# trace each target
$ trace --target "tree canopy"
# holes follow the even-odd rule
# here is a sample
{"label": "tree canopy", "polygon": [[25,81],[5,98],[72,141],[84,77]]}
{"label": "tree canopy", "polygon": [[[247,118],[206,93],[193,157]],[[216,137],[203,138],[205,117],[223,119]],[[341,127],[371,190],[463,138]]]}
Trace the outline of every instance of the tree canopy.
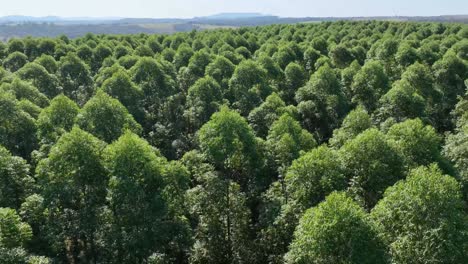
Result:
{"label": "tree canopy", "polygon": [[[190,28],[205,29],[171,34],[87,34],[81,37],[35,37],[13,38],[0,42],[0,263],[14,264],[79,263],[109,264],[120,263],[217,263],[222,264],[341,263],[463,263],[467,259],[468,177],[468,24],[370,20],[285,24],[238,28],[232,27],[208,28],[204,25],[191,24]],[[176,24],[177,30],[188,31],[185,24]],[[27,23],[21,26],[35,28]]]}

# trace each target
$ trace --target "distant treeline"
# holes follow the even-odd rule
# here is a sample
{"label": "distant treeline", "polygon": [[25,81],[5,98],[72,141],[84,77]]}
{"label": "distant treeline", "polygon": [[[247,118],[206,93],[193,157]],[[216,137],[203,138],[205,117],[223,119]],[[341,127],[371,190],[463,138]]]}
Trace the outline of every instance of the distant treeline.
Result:
{"label": "distant treeline", "polygon": [[70,38],[74,38],[82,36],[88,33],[99,34],[137,34],[141,33],[152,34],[158,34],[181,32],[191,31],[191,30],[200,28],[199,26],[190,24],[166,24],[156,25],[153,27],[146,27],[136,24],[101,24],[97,25],[93,24],[71,25],[60,25],[49,23],[23,23],[25,24],[9,25],[0,25],[0,40],[5,41],[12,38],[17,37],[33,36],[34,37],[56,37],[61,35],[65,35]]}
{"label": "distant treeline", "polygon": [[87,33],[100,34],[138,34],[142,33],[151,34],[169,34],[179,32],[184,32],[209,28],[226,27],[226,26],[233,27],[259,26],[277,24],[291,24],[309,22],[340,21],[344,20],[359,21],[367,20],[396,21],[447,22],[468,23],[468,15],[455,15],[453,16],[411,17],[396,16],[376,17],[314,17],[292,18],[285,18],[274,16],[265,16],[226,18],[222,16],[191,18],[193,19],[166,18],[162,19],[144,18],[132,18],[101,20],[68,20],[45,18],[42,22],[39,17],[34,20],[28,17],[12,19],[5,18],[0,18],[0,40],[5,41],[15,37],[23,37],[27,36],[40,37],[56,37],[61,35],[65,35],[70,38],[75,38],[83,36]]}

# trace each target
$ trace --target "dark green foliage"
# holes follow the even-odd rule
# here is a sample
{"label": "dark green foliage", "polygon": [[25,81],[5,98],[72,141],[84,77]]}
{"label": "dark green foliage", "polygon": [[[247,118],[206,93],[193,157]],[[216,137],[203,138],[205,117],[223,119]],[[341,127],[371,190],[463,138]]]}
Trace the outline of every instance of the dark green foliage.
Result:
{"label": "dark green foliage", "polygon": [[209,77],[204,78],[200,79],[192,86],[188,90],[187,95],[186,110],[184,113],[184,115],[187,119],[189,130],[193,132],[197,130],[205,123],[210,119],[211,115],[217,111],[222,103],[223,96],[221,88],[217,82],[213,78]]}
{"label": "dark green foliage", "polygon": [[357,61],[353,61],[350,66],[346,68],[341,71],[341,83],[342,83],[345,94],[348,100],[351,101],[353,96],[352,86],[354,77],[360,70],[361,69],[361,65]]}
{"label": "dark green foliage", "polygon": [[218,83],[222,85],[224,89],[227,89],[228,82],[234,72],[235,68],[235,65],[230,61],[226,58],[222,56],[218,56],[207,66],[206,70],[206,74],[214,78]]}
{"label": "dark green foliage", "polygon": [[51,55],[44,55],[43,53],[43,55],[37,58],[34,62],[35,62],[44,67],[50,74],[53,74],[57,71],[58,67],[57,62]]}
{"label": "dark green foliage", "polygon": [[113,97],[119,100],[128,110],[133,116],[136,120],[142,122],[144,119],[144,115],[143,110],[141,104],[143,97],[143,93],[141,89],[132,82],[128,74],[124,70],[119,70],[113,74],[110,78],[104,81],[102,85],[102,89],[108,94]]}
{"label": "dark green foliage", "polygon": [[30,167],[24,159],[16,156],[12,156],[8,150],[1,146],[0,147],[0,191],[1,195],[0,200],[0,207],[7,207],[17,209],[21,206],[22,201],[33,191],[35,182],[34,179],[30,175],[29,171]]}
{"label": "dark green foliage", "polygon": [[159,111],[163,100],[174,93],[174,80],[165,72],[164,67],[161,62],[151,58],[144,57],[139,59],[133,67],[129,71],[130,75],[135,83],[141,87],[144,97],[143,105],[148,112],[152,115]]}
{"label": "dark green foliage", "polygon": [[279,97],[277,93],[273,93],[267,97],[265,101],[258,107],[253,109],[250,113],[248,117],[251,126],[255,131],[258,136],[262,137],[266,137],[267,133],[274,121],[276,121],[283,113],[288,113],[292,116],[294,116],[294,110],[287,107],[283,100]]}
{"label": "dark green foliage", "polygon": [[23,157],[30,157],[31,152],[35,149],[37,143],[35,135],[37,129],[35,121],[31,116],[20,108],[18,100],[15,97],[11,92],[0,91],[0,143],[15,155]]}
{"label": "dark green foliage", "polygon": [[92,81],[89,70],[89,67],[75,55],[72,53],[70,53],[66,56],[61,58],[59,62],[59,67],[57,73],[62,89],[65,95],[80,104],[83,104],[86,100],[90,98],[92,94]]}
{"label": "dark green foliage", "polygon": [[296,100],[298,103],[298,110],[301,115],[304,124],[307,129],[312,132],[316,132],[321,139],[328,139],[331,135],[332,131],[339,125],[342,117],[346,114],[348,105],[341,86],[340,82],[335,73],[329,66],[322,66],[311,77],[307,85],[297,90],[296,95]]}
{"label": "dark green foliage", "polygon": [[24,52],[24,44],[23,40],[15,38],[13,38],[8,41],[8,53],[20,52]]}
{"label": "dark green foliage", "polygon": [[348,66],[354,59],[354,57],[350,50],[346,47],[342,45],[338,45],[334,47],[330,50],[329,58],[330,57],[335,65],[340,68],[344,68]]}
{"label": "dark green foliage", "polygon": [[253,260],[251,250],[252,250],[251,243],[248,236],[249,224],[249,211],[245,204],[245,197],[240,190],[239,185],[231,181],[221,179],[217,176],[211,173],[207,173],[200,178],[200,184],[187,192],[192,214],[198,218],[198,222],[195,231],[195,236],[197,239],[193,246],[190,261],[192,263],[252,263]]}
{"label": "dark green foliage", "polygon": [[306,73],[302,66],[296,63],[289,63],[284,72],[285,72],[285,85],[282,91],[282,96],[287,103],[291,103],[294,102],[294,98],[296,90],[304,86],[307,80]]}
{"label": "dark green foliage", "polygon": [[[163,187],[163,180],[162,176],[164,160],[156,154],[149,144],[134,134],[127,132],[105,150],[105,159],[110,178],[108,185],[109,217],[111,228],[108,232],[109,250],[110,257],[115,262],[119,261],[130,262],[141,262],[147,259],[156,249],[153,245],[161,245],[166,239],[166,225],[164,218],[167,213],[166,203],[161,195]],[[159,253],[163,253],[164,248],[159,248]]]}
{"label": "dark green foliage", "polygon": [[379,123],[391,118],[399,122],[407,119],[418,118],[416,117],[424,118],[426,117],[425,108],[426,103],[423,97],[419,95],[415,89],[405,80],[394,82],[394,86],[385,94],[379,99],[380,108],[375,111],[375,118]]}
{"label": "dark green foliage", "polygon": [[247,60],[242,62],[237,66],[233,75],[229,82],[229,90],[231,103],[238,109],[240,110],[241,114],[245,116],[256,106],[272,92],[267,82],[267,72],[262,67],[252,60]]}
{"label": "dark green foliage", "polygon": [[42,93],[35,87],[29,83],[22,81],[19,79],[15,79],[10,83],[4,83],[0,86],[0,90],[12,92],[18,100],[27,100],[36,105],[40,107],[45,107],[48,105],[49,101],[46,96]]}
{"label": "dark green foliage", "polygon": [[402,67],[406,67],[412,64],[418,60],[418,55],[416,49],[409,44],[407,43],[401,43],[399,47],[397,53],[395,54],[395,58],[398,64]]}
{"label": "dark green foliage", "polygon": [[20,52],[12,52],[14,53],[10,53],[7,58],[3,61],[3,67],[4,67],[12,72],[15,72],[25,65],[28,61],[28,57],[24,54]]}
{"label": "dark green foliage", "polygon": [[[459,58],[452,52],[448,51],[444,57],[433,64],[432,68],[435,79],[435,86],[440,90],[442,102],[440,108],[440,118],[446,115],[455,108],[456,101],[458,96],[462,96],[465,92],[466,88],[464,81],[468,76],[467,64]],[[440,122],[442,128],[449,128],[453,127],[449,120],[444,120]]]}
{"label": "dark green foliage", "polygon": [[193,55],[194,53],[192,49],[190,47],[186,46],[182,46],[181,48],[180,46],[174,58],[174,62],[173,60],[174,65],[177,70],[181,68],[181,67],[188,66],[190,59]]}
{"label": "dark green foliage", "polygon": [[318,51],[313,48],[308,48],[304,53],[304,61],[306,69],[307,70],[310,72],[314,70],[315,69],[315,65],[317,61],[320,57],[321,56],[319,51]]}
{"label": "dark green foliage", "polygon": [[69,251],[71,255],[71,261],[96,261],[102,257],[98,253],[98,231],[101,225],[99,216],[105,203],[107,176],[102,159],[102,152],[105,144],[101,141],[75,126],[69,133],[63,135],[51,150],[47,158],[42,160],[35,170],[40,183],[48,220],[48,235],[49,241],[57,253]]}
{"label": "dark green foliage", "polygon": [[444,148],[444,156],[452,162],[456,172],[455,176],[460,180],[463,186],[463,194],[466,201],[468,201],[468,119],[467,110],[468,104],[468,100],[465,98],[458,103],[454,112],[456,117],[456,121],[457,127],[453,133],[447,136],[446,141]]}

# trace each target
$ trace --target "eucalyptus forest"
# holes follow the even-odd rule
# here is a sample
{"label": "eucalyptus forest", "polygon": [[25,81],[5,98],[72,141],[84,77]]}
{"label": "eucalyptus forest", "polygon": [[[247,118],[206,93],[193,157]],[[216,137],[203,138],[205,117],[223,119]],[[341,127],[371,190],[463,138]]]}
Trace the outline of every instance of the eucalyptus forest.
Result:
{"label": "eucalyptus forest", "polygon": [[90,34],[77,38],[62,36],[55,38],[13,38],[0,44],[0,264],[111,263],[286,264],[391,264],[463,264],[468,257],[468,24],[373,21],[338,21],[206,30],[164,35],[138,34],[130,35]]}

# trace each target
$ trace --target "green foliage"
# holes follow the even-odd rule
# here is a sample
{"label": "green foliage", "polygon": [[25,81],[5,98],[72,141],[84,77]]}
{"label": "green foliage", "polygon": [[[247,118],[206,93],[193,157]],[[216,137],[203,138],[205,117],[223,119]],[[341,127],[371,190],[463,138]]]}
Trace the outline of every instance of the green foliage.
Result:
{"label": "green foliage", "polygon": [[0,200],[0,207],[6,207],[18,209],[23,201],[34,189],[35,180],[30,175],[29,170],[29,166],[24,159],[16,156],[12,156],[8,150],[1,146],[0,147],[0,191],[1,195]]}
{"label": "green foliage", "polygon": [[290,63],[285,69],[284,74],[285,72],[285,86],[283,90],[282,88],[282,96],[286,102],[291,103],[294,101],[295,91],[300,88],[306,84],[306,73],[302,66],[296,63]]}
{"label": "green foliage", "polygon": [[271,89],[266,81],[267,77],[267,72],[255,62],[251,60],[244,60],[236,68],[232,77],[229,82],[229,91],[231,98],[229,98],[236,109],[240,110],[241,114],[245,116],[256,106],[271,93]]}
{"label": "green foliage", "polygon": [[80,104],[83,104],[86,100],[90,98],[92,94],[92,80],[90,74],[89,67],[78,57],[74,53],[70,53],[66,56],[60,58],[57,75],[63,91],[65,95]]}
{"label": "green foliage", "polygon": [[271,126],[281,115],[285,113],[289,113],[294,117],[294,111],[291,111],[277,93],[273,93],[267,97],[265,101],[259,106],[253,109],[250,113],[248,117],[249,122],[251,126],[255,131],[258,136],[262,137],[266,137],[267,133]]}
{"label": "green foliage", "polygon": [[3,67],[4,67],[12,72],[15,72],[24,66],[28,61],[28,57],[24,54],[20,52],[16,51],[17,52],[10,53],[7,57],[3,62]]}
{"label": "green foliage", "polygon": [[37,87],[38,90],[50,98],[56,96],[61,90],[59,87],[58,80],[56,76],[49,73],[45,67],[35,62],[28,63],[16,72],[21,79],[30,81],[33,85]]}
{"label": "green foliage", "polygon": [[344,169],[350,182],[350,191],[355,197],[359,201],[367,208],[372,208],[382,196],[386,188],[392,185],[403,177],[403,161],[397,150],[393,148],[387,140],[386,136],[378,130],[371,128],[358,135],[357,137],[347,142],[340,150],[340,154]]}
{"label": "green foliage", "polygon": [[408,120],[404,122],[393,125],[387,133],[387,135],[390,141],[400,153],[401,157],[405,158],[405,162],[408,167],[413,167],[422,165],[426,166],[434,162],[440,161],[440,153],[442,142],[442,137],[438,135],[434,128],[428,125],[425,126],[420,119],[414,119],[412,120]]}
{"label": "green foliage", "polygon": [[340,68],[344,68],[350,64],[354,59],[354,57],[352,53],[348,48],[343,45],[337,45],[331,49],[329,53],[329,56],[332,60],[335,65]]}
{"label": "green foliage", "polygon": [[15,155],[23,157],[30,157],[31,152],[33,151],[37,144],[35,136],[36,130],[36,124],[34,119],[27,113],[20,109],[19,103],[11,92],[0,91],[0,143]]}
{"label": "green foliage", "polygon": [[380,122],[382,122],[389,118],[392,118],[398,122],[418,117],[423,118],[426,116],[425,109],[425,102],[423,97],[421,97],[407,81],[402,80],[394,83],[394,86],[385,94],[379,99],[380,108],[376,110],[375,118]]}
{"label": "green foliage", "polygon": [[195,236],[197,239],[194,243],[190,258],[190,263],[250,263],[253,261],[251,251],[251,243],[248,236],[249,224],[249,211],[245,204],[245,197],[240,191],[239,185],[228,180],[224,180],[211,173],[207,173],[201,177],[201,184],[188,191],[188,197],[192,214],[196,216],[199,221],[195,230]]}
{"label": "green foliage", "polygon": [[128,110],[133,116],[136,120],[143,121],[144,116],[143,111],[140,104],[143,98],[143,93],[141,89],[132,82],[130,77],[125,71],[121,70],[112,74],[112,77],[104,81],[102,85],[102,89],[108,94],[113,97],[119,100]]}
{"label": "green foliage", "polygon": [[26,99],[23,99],[19,101],[18,104],[19,109],[20,109],[31,116],[33,119],[37,119],[42,109],[38,106],[30,101]]}
{"label": "green foliage", "polygon": [[24,44],[23,40],[17,38],[13,38],[8,41],[8,53],[20,52],[24,52]]}
{"label": "green foliage", "polygon": [[372,121],[367,111],[361,107],[359,105],[356,109],[348,113],[348,114],[344,119],[342,124],[340,128],[336,129],[333,133],[333,137],[329,141],[330,145],[336,148],[343,146],[347,141],[352,139],[369,128],[373,127]]}
{"label": "green foliage", "polygon": [[96,46],[92,52],[91,69],[94,71],[96,71],[101,67],[103,63],[106,58],[111,56],[112,54],[112,50],[108,47],[107,46],[100,43],[97,47]]}
{"label": "green foliage", "polygon": [[451,177],[443,174],[435,165],[430,167],[421,167],[411,171],[407,179],[398,183],[386,191],[384,197],[372,211],[371,215],[378,227],[380,234],[389,247],[393,263],[461,263],[467,258],[468,228],[459,184]]}
{"label": "green foliage", "polygon": [[206,77],[200,79],[192,86],[188,89],[186,103],[186,110],[183,115],[187,118],[191,131],[195,131],[199,129],[202,125],[208,121],[213,113],[217,112],[219,106],[223,103],[222,99],[223,99],[222,91],[220,85],[211,77]]}
{"label": "green foliage", "polygon": [[353,96],[352,86],[354,77],[360,70],[361,69],[361,65],[356,60],[352,62],[350,66],[346,68],[341,71],[341,82],[343,86],[344,91],[348,100],[351,101],[351,100]]}
{"label": "green foliage", "polygon": [[418,55],[416,49],[409,44],[407,43],[403,43],[399,45],[397,53],[395,54],[395,58],[398,64],[403,67],[406,67],[413,64],[414,63],[418,60]]}
{"label": "green foliage", "polygon": [[27,253],[24,248],[29,241],[32,237],[32,232],[31,227],[27,224],[21,221],[21,219],[14,209],[6,208],[0,208],[0,259],[1,263],[10,264],[16,264],[29,263]]}
{"label": "green foliage", "polygon": [[[117,35],[89,33],[82,37],[12,38],[0,45],[0,205],[10,218],[21,217],[19,224],[30,225],[33,234],[10,249],[0,245],[0,264],[35,263],[237,263],[462,263],[466,258],[466,208],[468,199],[468,104],[466,89],[468,83],[467,26],[462,24],[377,21],[347,21],[287,24],[276,25],[203,30],[161,35],[125,35],[129,27]],[[22,237],[15,231],[7,240],[14,241]],[[447,176],[433,168],[414,168],[438,165]],[[25,24],[18,27],[36,30],[37,26]],[[363,210],[372,211],[373,223]],[[187,25],[175,25],[178,31]],[[57,26],[45,25],[52,30]]]}
{"label": "green foliage", "polygon": [[6,208],[0,208],[0,248],[5,249],[12,249],[18,247],[22,247],[31,239],[32,235],[31,227],[25,223],[21,222],[21,219],[14,209]]}
{"label": "green foliage", "polygon": [[314,132],[316,131],[321,139],[328,139],[331,135],[333,129],[337,127],[342,117],[346,114],[348,105],[341,86],[340,82],[335,73],[329,66],[323,66],[318,69],[311,77],[307,85],[297,90],[296,95],[296,100],[298,103],[298,110],[303,120],[305,127],[310,131]]}
{"label": "green foliage", "polygon": [[298,121],[297,121],[288,114],[283,114],[278,120],[273,123],[268,134],[266,143],[273,156],[278,167],[282,170],[289,166],[291,162],[299,157],[301,151],[308,151],[317,145],[312,135],[301,127]]}
{"label": "green foliage", "polygon": [[258,163],[258,157],[256,140],[253,131],[248,124],[247,121],[236,112],[224,106],[222,106],[219,112],[215,113],[207,123],[201,127],[198,133],[198,138],[201,150],[206,154],[208,159],[213,162],[216,168],[225,171],[231,171],[232,179],[244,182],[249,179],[236,179],[243,174],[250,175]]}
{"label": "green foliage", "polygon": [[203,77],[205,73],[205,68],[211,63],[212,59],[210,54],[205,50],[202,50],[195,52],[189,61],[188,68],[189,69],[191,73],[198,77]]}
{"label": "green foliage", "polygon": [[82,129],[109,143],[115,140],[122,135],[125,130],[129,129],[136,133],[141,133],[141,127],[128,112],[126,108],[117,100],[112,98],[100,90],[96,95],[84,105],[77,117],[76,122]]}
{"label": "green foliage", "polygon": [[275,83],[281,82],[284,77],[284,74],[282,70],[278,64],[270,57],[263,54],[262,54],[257,60],[260,65],[267,71],[267,76],[272,84],[277,84]]}
{"label": "green foliage", "polygon": [[58,251],[70,248],[71,258],[75,261],[96,261],[99,256],[96,242],[98,236],[97,232],[101,225],[99,216],[105,203],[107,176],[102,160],[102,152],[105,144],[85,131],[75,127],[70,132],[63,135],[54,146],[46,159],[41,160],[36,169],[37,176],[41,184],[41,192],[44,199],[44,204],[47,209],[49,243]]}
{"label": "green foliage", "polygon": [[173,62],[176,69],[180,69],[181,67],[188,66],[190,59],[193,55],[194,54],[193,49],[187,46],[181,46],[177,51],[176,56],[175,54],[174,60]]}
{"label": "green foliage", "polygon": [[46,96],[42,93],[34,86],[24,81],[15,78],[11,83],[4,83],[0,86],[0,90],[13,92],[12,93],[15,95],[16,99],[20,100],[24,99],[29,101],[40,107],[45,107],[50,103]]}
{"label": "green foliage", "polygon": [[143,92],[144,98],[143,104],[146,111],[151,113],[159,111],[163,102],[166,97],[172,95],[174,92],[175,86],[174,80],[165,72],[164,65],[160,62],[154,59],[145,57],[139,59],[133,67],[129,71],[133,82],[140,86]]}
{"label": "green foliage", "polygon": [[153,244],[162,245],[167,239],[167,224],[164,220],[166,213],[166,204],[161,194],[163,187],[163,180],[162,176],[164,160],[157,156],[155,152],[148,143],[131,132],[127,132],[116,141],[107,147],[104,155],[110,178],[108,186],[109,218],[111,229],[108,233],[109,253],[114,261],[138,262],[148,258],[153,252]]}
{"label": "green foliage", "polygon": [[430,105],[437,101],[437,97],[439,96],[439,92],[434,87],[434,77],[433,77],[429,67],[423,64],[415,63],[407,68],[405,72],[402,75],[402,80],[406,81],[417,93],[424,97],[425,100],[429,103],[427,107],[435,107]]}
{"label": "green foliage", "polygon": [[59,95],[50,101],[50,105],[42,110],[37,120],[37,124],[38,130],[37,134],[41,144],[46,144],[55,143],[58,138],[63,134],[71,130],[73,126],[75,118],[78,114],[80,110],[78,106],[71,100],[67,97],[63,95]]}
{"label": "green foliage", "polygon": [[288,197],[297,202],[304,210],[316,205],[324,199],[330,193],[337,190],[343,190],[346,186],[346,180],[344,176],[344,172],[340,165],[337,161],[339,157],[336,151],[325,146],[320,146],[303,155],[292,163],[292,165],[287,169],[287,173],[285,178],[286,190]]}
{"label": "green foliage", "polygon": [[47,239],[48,233],[46,222],[47,222],[47,215],[45,209],[44,203],[44,199],[41,195],[37,194],[33,194],[25,198],[18,212],[22,219],[31,226],[33,234],[32,240],[28,242],[28,249],[35,254],[45,255],[49,255],[51,251],[52,251]]}
{"label": "green foliage", "polygon": [[364,65],[354,77],[352,86],[351,87],[353,95],[352,102],[358,104],[362,104],[366,110],[370,111],[374,111],[377,105],[377,102],[381,96],[387,92],[389,88],[389,80],[380,62],[376,61],[369,61]]}
{"label": "green foliage", "polygon": [[[435,79],[435,84],[441,92],[442,96],[442,101],[440,109],[441,115],[447,115],[451,111],[452,111],[456,103],[457,97],[463,95],[465,92],[466,88],[463,81],[468,77],[466,72],[468,72],[466,63],[459,58],[452,52],[448,51],[444,57],[433,64],[432,68]],[[445,128],[453,126],[447,120],[443,120],[442,125]]]}
{"label": "green foliage", "polygon": [[207,65],[206,71],[206,75],[213,77],[222,87],[226,89],[228,86],[228,82],[234,72],[235,68],[235,65],[228,59],[222,56],[217,56],[211,63]]}
{"label": "green foliage", "polygon": [[318,51],[313,48],[309,48],[304,52],[304,56],[305,68],[310,72],[314,70],[315,70],[315,65],[317,61],[320,57],[321,56],[319,51]]}
{"label": "green foliage", "polygon": [[466,107],[468,107],[467,100],[463,98],[457,105],[454,113],[456,117],[457,129],[451,134],[447,135],[446,141],[444,146],[443,153],[446,158],[451,161],[456,171],[455,175],[461,182],[463,186],[463,194],[467,202],[468,200],[468,121]]}
{"label": "green foliage", "polygon": [[386,258],[384,248],[381,242],[378,238],[374,226],[362,208],[343,193],[332,193],[327,199],[316,207],[308,210],[301,219],[295,233],[295,238],[291,245],[290,250],[285,257],[286,263],[386,263]]}

